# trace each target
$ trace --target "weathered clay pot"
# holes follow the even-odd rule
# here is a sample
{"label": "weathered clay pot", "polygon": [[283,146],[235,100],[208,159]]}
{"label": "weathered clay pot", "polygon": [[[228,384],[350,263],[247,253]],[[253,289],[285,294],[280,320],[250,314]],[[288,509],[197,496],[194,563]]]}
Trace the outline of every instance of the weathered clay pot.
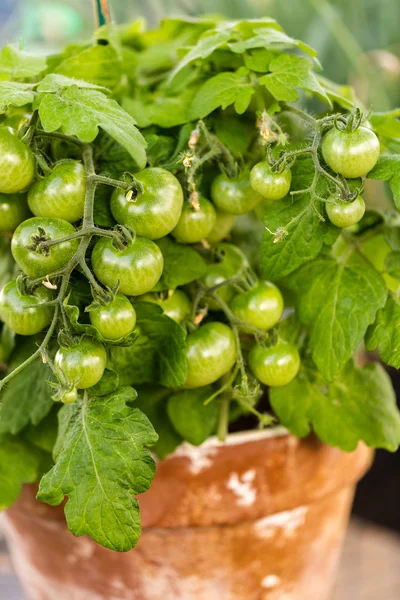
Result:
{"label": "weathered clay pot", "polygon": [[363,444],[354,452],[347,454],[324,445],[312,437],[301,441],[289,435],[282,428],[274,431],[231,435],[224,446],[212,438],[198,449],[185,444],[173,455],[158,464],[157,474],[150,491],[140,497],[144,530],[136,549],[123,555],[102,548],[87,537],[75,538],[67,530],[61,508],[51,508],[34,500],[35,487],[26,485],[21,499],[6,514],[5,531],[14,564],[29,600],[325,600],[329,598],[356,482],[370,465],[371,453]]}

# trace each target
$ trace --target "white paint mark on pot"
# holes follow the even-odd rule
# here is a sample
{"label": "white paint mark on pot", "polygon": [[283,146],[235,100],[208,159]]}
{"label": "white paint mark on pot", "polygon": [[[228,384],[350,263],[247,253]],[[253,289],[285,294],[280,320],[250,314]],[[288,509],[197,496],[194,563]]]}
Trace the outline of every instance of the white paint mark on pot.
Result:
{"label": "white paint mark on pot", "polygon": [[234,493],[237,497],[237,505],[242,506],[251,506],[255,502],[257,494],[257,489],[252,485],[255,478],[256,471],[253,469],[247,471],[240,476],[235,472],[231,474],[227,483],[226,487]]}
{"label": "white paint mark on pot", "polygon": [[301,506],[295,509],[286,511],[268,516],[255,522],[254,527],[259,537],[264,538],[269,538],[274,536],[277,529],[281,529],[285,536],[289,538],[294,536],[297,529],[304,524],[307,512],[309,507]]}
{"label": "white paint mark on pot", "polygon": [[214,447],[207,448],[203,447],[197,447],[185,442],[179,446],[171,456],[172,457],[180,456],[189,458],[190,464],[190,471],[195,475],[201,473],[202,471],[211,467],[213,463],[212,459],[218,450]]}
{"label": "white paint mark on pot", "polygon": [[279,577],[275,574],[271,574],[264,577],[261,583],[262,587],[270,589],[275,587],[279,585],[281,581]]}

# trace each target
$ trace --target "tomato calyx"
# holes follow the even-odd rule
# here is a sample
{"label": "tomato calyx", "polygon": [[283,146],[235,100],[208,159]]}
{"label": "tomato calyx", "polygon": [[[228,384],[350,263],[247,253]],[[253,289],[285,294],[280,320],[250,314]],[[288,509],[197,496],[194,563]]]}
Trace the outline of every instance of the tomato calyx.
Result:
{"label": "tomato calyx", "polygon": [[[39,226],[37,230],[37,234],[35,233],[31,235],[32,244],[26,246],[27,249],[42,255],[48,256],[50,252],[49,246],[48,246],[47,242],[51,241],[51,237],[43,228]],[[56,241],[61,241],[60,239]]]}

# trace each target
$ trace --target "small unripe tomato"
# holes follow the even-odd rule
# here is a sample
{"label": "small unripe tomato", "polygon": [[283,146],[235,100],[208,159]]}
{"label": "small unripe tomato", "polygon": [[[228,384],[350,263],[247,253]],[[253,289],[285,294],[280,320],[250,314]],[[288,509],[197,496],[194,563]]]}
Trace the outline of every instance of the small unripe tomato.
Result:
{"label": "small unripe tomato", "polygon": [[248,359],[250,367],[255,377],[262,383],[271,387],[278,387],[286,385],[292,381],[299,371],[300,365],[300,358],[296,347],[290,343],[284,342],[279,342],[274,346],[268,347],[264,347],[256,343],[250,351]]}
{"label": "small unripe tomato", "polygon": [[236,295],[231,302],[231,308],[236,317],[248,325],[259,329],[268,330],[275,326],[282,315],[284,306],[282,294],[278,288],[273,284],[269,282],[260,282],[258,285],[243,293]]}
{"label": "small unripe tomato", "polygon": [[185,293],[182,290],[176,289],[173,293],[166,298],[161,297],[155,293],[150,293],[137,297],[137,301],[142,302],[149,302],[158,304],[163,310],[165,315],[178,323],[182,322],[189,316],[191,309],[191,304],[189,299]]}
{"label": "small unripe tomato", "polygon": [[238,176],[234,178],[230,178],[224,174],[218,175],[212,183],[211,190],[211,197],[217,210],[236,215],[241,215],[249,212],[262,201],[262,196],[254,190],[250,184],[248,171],[244,171]]}
{"label": "small unripe tomato", "polygon": [[22,222],[29,217],[30,213],[27,205],[26,196],[23,194],[0,194],[0,232],[13,232],[18,226]]}
{"label": "small unripe tomato", "polygon": [[193,244],[201,241],[206,238],[213,229],[216,219],[216,212],[210,201],[200,196],[199,201],[199,210],[187,202],[184,203],[180,218],[176,226],[172,232],[172,236],[179,242],[186,244]]}
{"label": "small unripe tomato", "polygon": [[20,192],[24,190],[32,183],[35,173],[35,161],[34,156],[30,148],[9,128],[4,126],[0,128],[0,193],[12,194]]}
{"label": "small unripe tomato", "polygon": [[338,227],[345,228],[354,225],[360,221],[365,212],[365,204],[363,199],[359,194],[354,201],[348,202],[339,201],[326,203],[326,211],[330,221]]}
{"label": "small unripe tomato", "polygon": [[252,169],[250,175],[250,179],[251,187],[263,197],[266,201],[273,202],[283,199],[290,192],[291,181],[292,177],[290,169],[286,169],[281,172],[274,172],[271,168],[267,161],[263,161],[256,164]]}
{"label": "small unripe tomato", "polygon": [[379,157],[380,151],[380,146],[378,138],[373,131],[365,127],[360,127],[354,131],[340,130],[333,126],[325,135],[322,141],[322,153],[325,161],[332,170],[346,178],[356,178],[365,176],[375,165]]}
{"label": "small unripe tomato", "polygon": [[17,281],[13,280],[6,284],[0,293],[0,317],[9,328],[16,333],[21,335],[28,336],[33,335],[41,331],[50,324],[54,311],[54,307],[50,306],[42,306],[43,303],[52,300],[52,292],[43,286],[37,286],[30,295],[21,293]]}
{"label": "small unripe tomato", "polygon": [[105,339],[112,340],[117,340],[128,335],[134,330],[136,323],[136,312],[128,298],[121,294],[117,294],[114,299],[108,304],[89,311],[90,320],[93,325]]}
{"label": "small unripe tomato", "polygon": [[229,214],[224,212],[216,211],[216,220],[212,230],[208,235],[206,239],[210,244],[214,244],[219,242],[226,238],[230,232],[234,224],[236,219],[236,215]]}
{"label": "small unripe tomato", "polygon": [[106,366],[107,358],[106,351],[103,345],[99,342],[84,335],[76,344],[66,347],[60,347],[55,356],[54,362],[55,368],[61,372],[68,382],[72,383],[78,389],[86,389],[91,387],[98,383],[102,377]]}

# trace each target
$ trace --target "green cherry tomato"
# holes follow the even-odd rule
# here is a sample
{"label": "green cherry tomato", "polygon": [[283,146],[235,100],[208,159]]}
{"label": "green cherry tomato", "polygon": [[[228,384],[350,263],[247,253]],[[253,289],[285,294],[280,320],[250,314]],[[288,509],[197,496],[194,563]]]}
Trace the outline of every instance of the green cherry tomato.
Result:
{"label": "green cherry tomato", "polygon": [[237,354],[235,338],[233,332],[227,325],[217,322],[211,322],[201,327],[195,332],[190,334],[187,338],[186,356],[187,358],[187,376],[184,388],[194,388],[206,386],[214,382],[225,374],[232,368],[235,363]]}
{"label": "green cherry tomato", "polygon": [[43,241],[56,240],[75,233],[75,228],[68,222],[63,219],[34,217],[22,222],[15,231],[12,240],[11,248],[13,256],[18,265],[29,277],[34,278],[42,277],[57,271],[66,265],[74,255],[77,250],[79,243],[78,239],[74,239],[55,244],[51,246],[44,252],[40,247],[32,250],[32,246],[38,238]]}
{"label": "green cherry tomato", "polygon": [[105,339],[113,340],[117,340],[128,335],[134,330],[136,323],[136,312],[128,298],[121,294],[117,294],[112,302],[106,305],[95,309],[89,312],[90,320],[93,325]]}
{"label": "green cherry tomato", "polygon": [[86,187],[86,180],[85,169],[81,163],[74,161],[69,161],[57,164],[51,173],[41,180],[33,184],[30,189],[28,195],[28,201],[29,207],[33,214],[38,217],[50,217],[63,219],[71,223],[83,218]]}
{"label": "green cherry tomato", "polygon": [[336,173],[338,173],[347,178],[356,178],[365,176],[375,165],[379,157],[380,151],[380,146],[378,138],[373,131],[365,127],[360,127],[354,131],[343,131],[334,127],[325,134],[322,143],[322,152],[324,159],[330,168]]}
{"label": "green cherry tomato", "polygon": [[264,330],[268,330],[275,326],[282,314],[284,306],[282,295],[280,291],[274,284],[267,282],[261,282],[255,287],[246,292],[241,293],[234,297],[231,303],[231,308],[236,317],[248,325]]}
{"label": "green cherry tomato", "polygon": [[77,394],[77,390],[74,386],[73,388],[67,391],[66,391],[62,394],[61,401],[66,404],[70,404],[75,402],[77,400],[78,392]]}
{"label": "green cherry tomato", "polygon": [[183,201],[183,191],[177,178],[169,172],[160,168],[149,168],[135,174],[135,178],[143,187],[143,192],[132,198],[123,190],[116,188],[111,196],[111,211],[116,221],[121,224],[131,226],[135,231],[137,235],[154,240],[165,236],[173,230],[178,222],[182,211]]}
{"label": "green cherry tomato", "polygon": [[106,366],[107,358],[106,351],[103,345],[99,342],[83,335],[77,343],[71,346],[59,348],[55,356],[54,361],[55,368],[61,372],[68,382],[73,383],[77,389],[86,389],[91,387],[98,383],[102,377]]}
{"label": "green cherry tomato", "polygon": [[182,322],[189,316],[191,309],[191,304],[189,299],[183,291],[176,289],[173,293],[165,298],[160,297],[158,294],[146,294],[137,298],[137,301],[150,302],[158,304],[164,310],[164,314],[178,323]]}
{"label": "green cherry tomato", "polygon": [[27,145],[21,141],[15,133],[7,127],[0,127],[0,193],[4,193],[8,194],[20,192],[27,188],[33,181],[35,173],[35,162],[33,153]]}
{"label": "green cherry tomato", "polygon": [[55,309],[51,306],[41,306],[42,303],[52,300],[52,292],[43,286],[39,286],[30,294],[23,294],[19,289],[17,282],[14,280],[6,284],[0,293],[0,317],[11,330],[20,335],[28,336],[33,335],[41,331],[50,324]]}
{"label": "green cherry tomato", "polygon": [[216,220],[212,230],[208,235],[206,239],[210,244],[214,244],[222,240],[227,237],[231,230],[236,220],[236,216],[228,213],[217,211],[216,214]]}
{"label": "green cherry tomato", "polygon": [[256,378],[264,384],[273,387],[277,387],[286,385],[292,381],[299,371],[300,365],[300,358],[297,350],[295,346],[286,342],[280,342],[274,346],[267,348],[257,344],[254,345],[249,354],[248,360],[251,369]]}
{"label": "green cherry tomato", "polygon": [[218,210],[236,215],[241,215],[250,212],[262,200],[262,196],[254,190],[250,184],[249,175],[248,171],[245,171],[235,178],[229,178],[226,174],[221,174],[214,179],[211,186],[211,197],[215,205]]}
{"label": "green cherry tomato", "polygon": [[359,194],[353,202],[345,202],[339,201],[326,203],[326,210],[330,221],[338,227],[344,228],[352,226],[361,220],[365,212],[365,204],[363,199]]}
{"label": "green cherry tomato", "polygon": [[25,194],[0,194],[0,232],[13,232],[21,222],[28,218],[29,213]]}
{"label": "green cherry tomato", "polygon": [[197,210],[187,202],[184,203],[181,215],[176,226],[172,231],[172,235],[178,242],[190,244],[199,242],[206,238],[213,229],[216,219],[216,212],[211,202],[200,196],[199,201],[200,208]]}
{"label": "green cherry tomato", "polygon": [[112,288],[119,282],[119,291],[123,294],[130,296],[141,295],[151,290],[160,279],[163,269],[164,260],[160,249],[154,242],[146,238],[136,237],[133,243],[121,250],[116,248],[111,239],[105,237],[98,240],[94,247],[92,255],[92,265],[94,273],[101,283]]}
{"label": "green cherry tomato", "polygon": [[252,169],[250,173],[250,181],[251,187],[263,197],[267,201],[272,202],[280,200],[288,194],[290,190],[292,176],[289,168],[281,172],[273,172],[267,161],[263,161],[256,164]]}
{"label": "green cherry tomato", "polygon": [[[222,283],[228,279],[238,276],[246,270],[249,266],[248,260],[244,254],[237,246],[227,243],[219,243],[214,248],[215,261],[208,266],[206,275],[201,279],[202,283],[206,288],[210,288]],[[234,288],[230,285],[226,285],[219,288],[217,292],[221,299],[228,303],[232,298],[235,292]],[[211,297],[205,296],[204,301],[208,306],[210,310],[220,310],[219,304]]]}

